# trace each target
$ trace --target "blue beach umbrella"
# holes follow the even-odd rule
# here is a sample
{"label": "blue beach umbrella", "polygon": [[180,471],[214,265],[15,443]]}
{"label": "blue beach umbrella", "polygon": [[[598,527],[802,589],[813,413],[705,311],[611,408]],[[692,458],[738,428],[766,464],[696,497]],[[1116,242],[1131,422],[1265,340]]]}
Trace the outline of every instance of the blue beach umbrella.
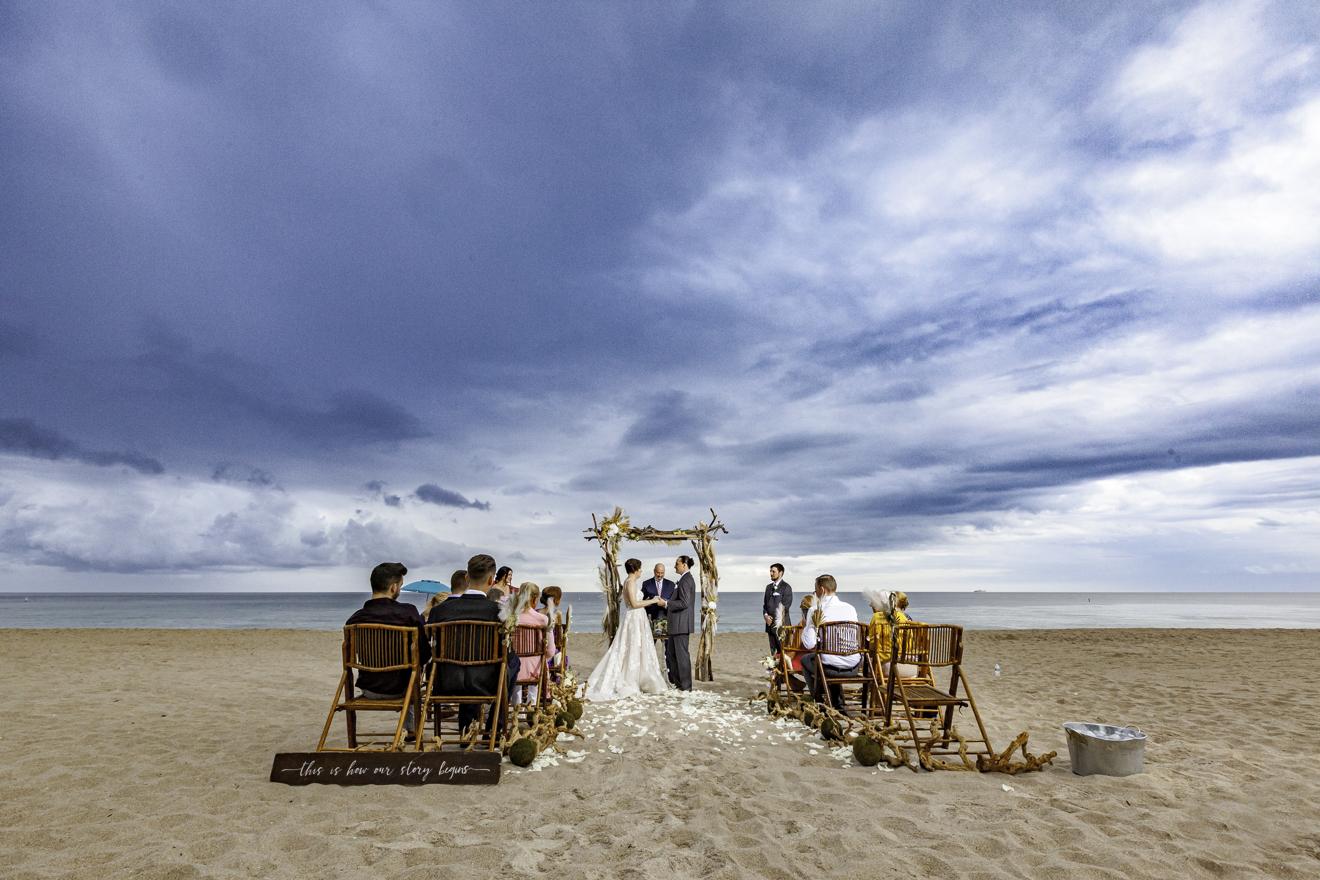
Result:
{"label": "blue beach umbrella", "polygon": [[418,580],[406,585],[401,588],[403,591],[429,595],[452,591],[450,586],[434,580]]}

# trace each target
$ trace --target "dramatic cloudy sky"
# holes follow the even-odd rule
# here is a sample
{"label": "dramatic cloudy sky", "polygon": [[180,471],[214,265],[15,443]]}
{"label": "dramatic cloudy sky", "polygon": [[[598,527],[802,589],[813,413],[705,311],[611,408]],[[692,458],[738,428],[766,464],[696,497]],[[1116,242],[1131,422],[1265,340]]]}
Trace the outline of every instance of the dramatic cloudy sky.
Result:
{"label": "dramatic cloudy sky", "polygon": [[1246,2],[1130,4],[481,4],[15,3],[0,7],[0,589],[359,589],[375,561],[402,559],[420,576],[442,577],[476,550],[513,562],[519,577],[594,589],[590,516],[623,504],[640,524],[690,525],[713,505],[732,529],[721,551],[725,589],[760,587],[767,562],[784,560],[792,582],[831,569],[849,588],[878,582],[918,589],[1311,589],[1320,578],[1320,5]]}

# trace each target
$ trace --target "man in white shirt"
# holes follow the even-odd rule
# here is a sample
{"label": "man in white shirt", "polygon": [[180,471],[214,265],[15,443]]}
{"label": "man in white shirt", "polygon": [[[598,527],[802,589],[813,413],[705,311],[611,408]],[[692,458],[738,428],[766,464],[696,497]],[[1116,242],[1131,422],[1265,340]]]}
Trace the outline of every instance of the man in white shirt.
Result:
{"label": "man in white shirt", "polygon": [[[823,574],[815,580],[815,594],[817,598],[814,609],[807,615],[801,638],[803,647],[814,652],[818,639],[818,628],[821,624],[839,621],[858,622],[856,608],[837,597],[837,583],[833,575]],[[821,652],[819,656],[827,677],[853,675],[862,659],[860,654],[847,656]],[[825,684],[816,680],[818,676],[815,656],[806,656],[802,666],[807,692],[816,698],[818,687]]]}

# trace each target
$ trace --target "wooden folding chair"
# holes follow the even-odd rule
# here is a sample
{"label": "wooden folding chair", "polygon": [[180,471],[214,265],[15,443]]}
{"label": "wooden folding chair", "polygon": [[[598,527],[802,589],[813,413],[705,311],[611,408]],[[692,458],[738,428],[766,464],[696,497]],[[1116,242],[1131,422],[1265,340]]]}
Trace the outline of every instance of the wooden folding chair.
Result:
{"label": "wooden folding chair", "polygon": [[[419,707],[421,674],[418,631],[415,627],[364,623],[344,626],[342,648],[342,673],[316,751],[399,750],[402,744],[407,713]],[[391,672],[409,670],[408,684],[402,696],[396,699],[368,699],[354,696],[354,672]],[[396,713],[397,723],[393,732],[358,732],[357,727],[357,713],[362,711],[386,711]],[[326,749],[325,745],[335,714],[341,711],[345,713],[348,749]],[[387,749],[370,749],[357,745],[360,737],[387,737],[391,739]]]}
{"label": "wooden folding chair", "polygon": [[[929,636],[924,631],[911,635],[909,660],[913,657],[920,658],[920,662],[916,663],[903,662],[902,666],[916,666],[916,674],[904,677],[911,684],[924,683],[934,686],[934,680],[926,660],[929,650]],[[887,627],[878,634],[888,642],[884,647],[890,659],[882,659],[880,645],[873,641],[871,645],[874,664],[882,693],[888,693],[888,684],[885,663],[889,663],[891,669],[897,669],[900,664],[893,661],[892,656],[894,644],[897,640],[897,628]],[[914,621],[903,625],[923,628],[927,625]]]}
{"label": "wooden folding chair", "polygon": [[[423,720],[433,720],[435,744],[441,749],[446,744],[464,743],[463,731],[458,728],[457,714],[452,719],[452,730],[446,730],[444,707],[457,707],[466,703],[490,706],[489,735],[485,737],[488,748],[495,749],[502,738],[503,717],[507,708],[506,677],[507,661],[502,623],[482,621],[449,621],[425,625],[426,634],[432,645],[432,654],[422,698]],[[498,666],[498,683],[494,695],[448,694],[437,692],[440,664],[464,667]],[[417,749],[422,751],[424,738],[418,731]]]}
{"label": "wooden folding chair", "polygon": [[[887,725],[896,723],[907,731],[898,735],[909,740],[914,746],[935,756],[959,754],[959,747],[951,747],[953,716],[955,707],[970,707],[980,738],[964,738],[967,755],[994,753],[966,677],[961,668],[963,648],[963,630],[960,626],[945,624],[905,624],[897,627],[892,664],[912,664],[928,671],[929,679],[889,675],[886,684],[884,714]],[[941,690],[932,683],[938,669],[950,669],[948,690]],[[965,696],[959,696],[960,686]]]}
{"label": "wooden folding chair", "polygon": [[[518,711],[525,713],[529,723],[538,705],[549,703],[548,685],[549,642],[545,637],[546,633],[543,627],[519,624],[513,634],[513,651],[521,660],[518,678],[515,679],[514,688],[520,691],[523,700]],[[534,704],[526,704],[527,690],[535,687],[537,696]],[[535,671],[526,672],[533,664],[537,667]],[[510,712],[510,722],[514,713]]]}
{"label": "wooden folding chair", "polygon": [[[817,644],[814,655],[807,661],[815,664],[817,683],[830,705],[848,715],[849,698],[855,699],[859,713],[867,716],[879,714],[883,711],[879,684],[867,638],[867,627],[862,623],[846,621],[834,621],[821,624],[817,630]],[[835,670],[827,678],[824,671],[828,668],[822,657],[826,654],[848,657],[856,655],[860,658],[854,673],[841,675]],[[835,705],[834,690],[837,686],[840,700]]]}
{"label": "wooden folding chair", "polygon": [[800,690],[797,680],[793,678],[792,662],[802,652],[801,637],[803,625],[798,625],[787,625],[780,628],[778,632],[781,648],[776,665],[772,670],[770,687],[783,697]]}

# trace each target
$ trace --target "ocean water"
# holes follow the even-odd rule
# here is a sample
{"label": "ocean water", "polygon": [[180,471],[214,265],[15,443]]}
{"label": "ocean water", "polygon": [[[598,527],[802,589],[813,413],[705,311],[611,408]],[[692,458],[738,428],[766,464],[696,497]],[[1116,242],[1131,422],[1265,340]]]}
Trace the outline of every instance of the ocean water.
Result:
{"label": "ocean water", "polygon": [[[1178,628],[1320,628],[1320,593],[973,593],[909,593],[912,617],[926,622],[955,623],[970,629],[1043,629],[1129,627]],[[282,628],[334,630],[368,597],[361,593],[197,593],[159,594],[116,593],[34,594],[0,594],[0,628]],[[718,600],[721,632],[762,632],[760,593],[723,593]],[[604,604],[600,593],[567,593],[565,605],[572,608],[574,631],[599,631]],[[867,605],[860,594],[840,593],[866,617]],[[426,597],[405,593],[403,598],[421,605]]]}

